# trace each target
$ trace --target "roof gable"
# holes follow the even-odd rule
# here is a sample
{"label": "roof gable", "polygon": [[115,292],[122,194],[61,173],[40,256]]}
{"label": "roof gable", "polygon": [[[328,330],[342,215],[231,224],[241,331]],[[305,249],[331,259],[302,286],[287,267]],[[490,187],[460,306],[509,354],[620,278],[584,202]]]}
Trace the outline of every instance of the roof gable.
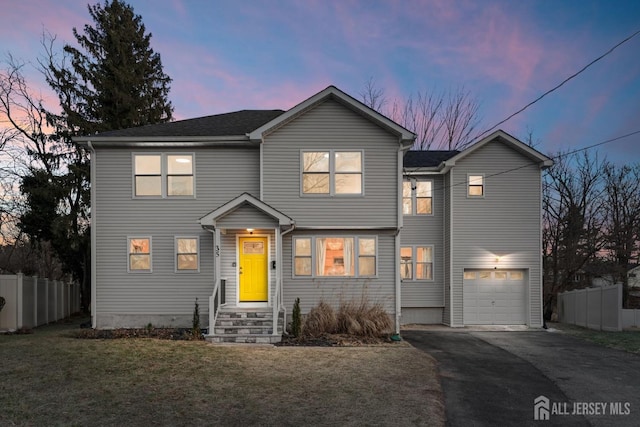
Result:
{"label": "roof gable", "polygon": [[458,161],[466,157],[491,142],[496,141],[496,140],[505,144],[529,158],[535,162],[540,164],[541,168],[547,168],[553,165],[553,160],[529,146],[520,141],[502,130],[497,130],[491,134],[452,157],[444,162],[449,166],[453,166]]}
{"label": "roof gable", "polygon": [[295,106],[281,115],[266,123],[249,133],[249,139],[256,141],[261,141],[264,136],[272,132],[307,111],[313,108],[320,103],[328,99],[334,100],[354,111],[399,137],[404,146],[412,144],[416,136],[414,133],[399,125],[383,115],[368,107],[359,101],[343,92],[334,86],[330,86]]}
{"label": "roof gable", "polygon": [[265,213],[278,221],[279,225],[294,225],[294,220],[248,193],[244,193],[209,213],[200,219],[200,224],[204,227],[216,227],[217,220],[229,214],[240,207],[247,204]]}

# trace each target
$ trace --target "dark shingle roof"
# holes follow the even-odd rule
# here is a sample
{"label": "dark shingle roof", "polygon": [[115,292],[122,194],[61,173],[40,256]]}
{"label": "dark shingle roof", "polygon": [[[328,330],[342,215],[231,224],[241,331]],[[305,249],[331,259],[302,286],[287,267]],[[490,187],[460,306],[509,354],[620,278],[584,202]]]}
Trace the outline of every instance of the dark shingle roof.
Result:
{"label": "dark shingle roof", "polygon": [[430,150],[428,151],[409,151],[405,154],[403,164],[405,168],[430,167],[438,166],[440,163],[453,157],[460,152],[456,150]]}
{"label": "dark shingle roof", "polygon": [[240,111],[172,122],[157,124],[104,132],[96,135],[102,137],[163,137],[194,136],[238,136],[247,134],[284,113],[282,110],[244,110]]}

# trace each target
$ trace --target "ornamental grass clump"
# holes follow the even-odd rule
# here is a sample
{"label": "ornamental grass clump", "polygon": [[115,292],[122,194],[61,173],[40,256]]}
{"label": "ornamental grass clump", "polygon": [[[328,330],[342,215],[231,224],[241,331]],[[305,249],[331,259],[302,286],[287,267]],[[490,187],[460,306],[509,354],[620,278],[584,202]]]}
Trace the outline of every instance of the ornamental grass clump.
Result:
{"label": "ornamental grass clump", "polygon": [[302,331],[304,336],[314,337],[318,337],[326,333],[331,334],[336,332],[337,326],[337,317],[334,309],[330,305],[323,301],[321,301],[317,306],[312,308],[306,316]]}
{"label": "ornamental grass clump", "polygon": [[309,337],[318,337],[325,334],[343,334],[362,337],[382,337],[391,333],[393,325],[389,316],[380,303],[371,303],[364,297],[361,301],[350,300],[341,302],[337,312],[326,302],[322,301],[307,314],[303,329],[303,335]]}

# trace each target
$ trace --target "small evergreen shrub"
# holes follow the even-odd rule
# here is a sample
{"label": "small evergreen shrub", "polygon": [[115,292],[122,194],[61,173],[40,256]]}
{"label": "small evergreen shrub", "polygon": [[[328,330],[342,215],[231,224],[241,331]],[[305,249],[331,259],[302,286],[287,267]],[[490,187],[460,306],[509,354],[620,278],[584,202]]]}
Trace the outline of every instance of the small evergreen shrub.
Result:
{"label": "small evergreen shrub", "polygon": [[202,333],[200,323],[200,319],[198,299],[196,297],[195,304],[192,322],[192,329],[191,331],[192,339],[197,340],[201,339],[202,337]]}
{"label": "small evergreen shrub", "polygon": [[300,299],[296,297],[293,307],[292,316],[291,329],[290,331],[292,336],[297,337],[301,336],[302,322],[301,312],[300,307]]}

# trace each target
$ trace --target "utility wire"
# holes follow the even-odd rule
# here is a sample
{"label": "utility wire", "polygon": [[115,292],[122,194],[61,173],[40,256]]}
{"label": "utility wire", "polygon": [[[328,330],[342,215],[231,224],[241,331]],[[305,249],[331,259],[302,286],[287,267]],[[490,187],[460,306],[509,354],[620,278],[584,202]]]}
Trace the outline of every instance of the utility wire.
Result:
{"label": "utility wire", "polygon": [[[587,146],[583,147],[564,153],[559,154],[549,158],[552,160],[558,160],[564,157],[584,151],[629,137],[635,135],[640,134],[640,129],[632,132],[612,138]],[[529,167],[536,166],[535,162],[523,165],[506,170],[487,175],[485,175],[485,178],[493,177]],[[448,189],[461,185],[466,185],[467,181],[462,181],[450,184],[449,186],[442,186],[434,189],[432,191]]]}
{"label": "utility wire", "polygon": [[480,134],[470,141],[468,145],[470,145],[481,138],[492,130],[524,111],[548,95],[555,91],[590,67],[610,54],[616,49],[640,34],[640,30],[638,30],[612,47],[607,51],[586,65],[578,71],[565,79],[559,84],[545,92],[541,95],[504,119],[497,123]]}

